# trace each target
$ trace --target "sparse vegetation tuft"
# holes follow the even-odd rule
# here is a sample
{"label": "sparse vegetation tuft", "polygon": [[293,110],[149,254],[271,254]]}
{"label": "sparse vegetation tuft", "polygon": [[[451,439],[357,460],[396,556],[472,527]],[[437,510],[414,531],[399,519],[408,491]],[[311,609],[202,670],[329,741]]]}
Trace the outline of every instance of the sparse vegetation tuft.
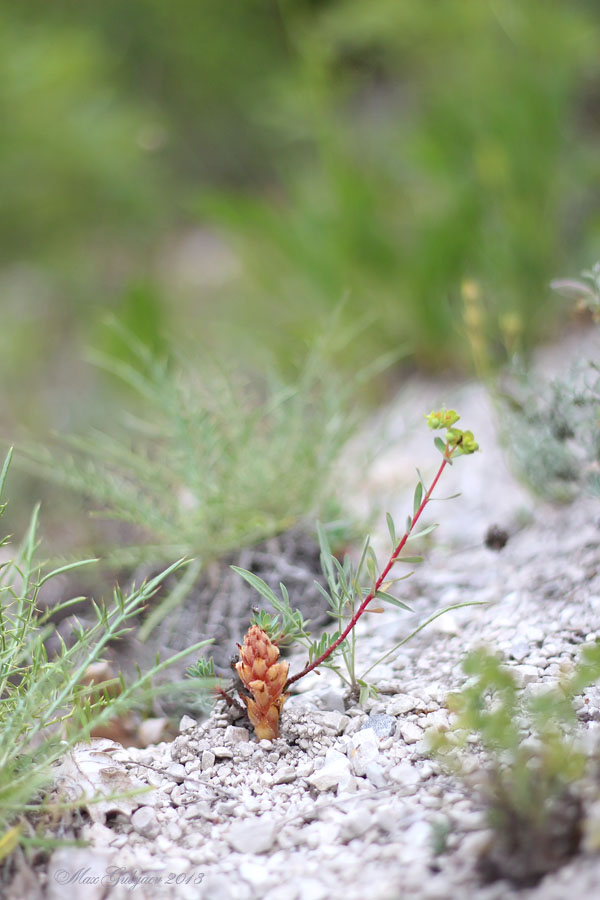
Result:
{"label": "sparse vegetation tuft", "polygon": [[[70,635],[60,637],[57,653],[50,654],[46,646],[48,638],[56,632],[52,619],[84,599],[77,596],[42,609],[39,594],[50,580],[96,560],[75,562],[47,572],[36,560],[38,509],[33,514],[28,532],[12,558],[4,555],[0,571],[0,846],[6,838],[12,848],[24,834],[32,836],[28,818],[48,803],[47,791],[52,781],[51,765],[78,742],[88,740],[93,731],[137,704],[147,702],[153,678],[174,662],[210,642],[204,641],[165,661],[157,661],[149,671],[142,673],[127,686],[121,677],[94,684],[92,692],[85,676],[91,666],[101,660],[110,643],[120,639],[130,628],[131,622],[170,574],[181,567],[182,561],[176,562],[155,578],[125,595],[116,587],[110,604],[92,602],[96,620],[84,629],[74,617]],[[3,491],[11,457],[10,452],[0,473],[0,497]],[[203,686],[209,687],[210,679],[207,675]],[[8,543],[6,538],[0,545],[5,549]]]}
{"label": "sparse vegetation tuft", "polygon": [[[582,828],[582,805],[578,784],[586,768],[587,758],[577,737],[577,720],[572,700],[600,677],[600,642],[585,646],[572,673],[555,686],[531,693],[519,691],[514,675],[497,655],[483,649],[470,652],[464,660],[464,670],[469,679],[463,690],[449,697],[448,706],[455,717],[452,729],[434,736],[433,747],[452,771],[464,777],[469,785],[476,787],[487,810],[494,838],[479,860],[481,872],[487,880],[506,878],[519,885],[534,885],[547,873],[559,867],[578,851]],[[483,763],[474,769],[467,764],[467,750],[472,735],[477,738],[477,748],[483,755]]]}

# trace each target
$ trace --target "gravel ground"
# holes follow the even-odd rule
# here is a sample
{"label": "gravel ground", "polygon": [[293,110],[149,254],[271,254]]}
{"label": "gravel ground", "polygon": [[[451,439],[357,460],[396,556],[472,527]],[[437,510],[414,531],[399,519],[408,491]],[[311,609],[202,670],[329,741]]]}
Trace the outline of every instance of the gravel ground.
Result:
{"label": "gravel ground", "polygon": [[[176,739],[140,750],[104,741],[74,752],[56,775],[59,782],[75,791],[85,777],[96,788],[149,786],[151,790],[126,802],[89,805],[90,821],[82,820],[79,833],[91,845],[56,849],[45,867],[34,874],[23,862],[10,891],[10,897],[121,899],[127,896],[217,900],[379,900],[452,898],[558,900],[570,895],[579,899],[600,897],[600,861],[589,841],[572,861],[533,888],[517,889],[504,880],[484,886],[477,870],[478,855],[489,845],[490,833],[477,793],[449,774],[428,754],[428,730],[449,726],[445,696],[465,682],[461,662],[466,651],[483,643],[502,652],[525,692],[555,680],[575,662],[583,642],[600,638],[600,509],[596,498],[583,497],[565,507],[535,501],[511,475],[499,449],[490,402],[480,385],[414,381],[369,430],[369,440],[386,432],[389,445],[355,491],[357,509],[390,507],[401,523],[409,506],[415,463],[436,457],[420,416],[442,402],[462,410],[464,426],[472,428],[483,449],[476,457],[459,460],[439,488],[439,497],[461,489],[463,497],[430,507],[441,524],[424,563],[407,583],[404,595],[415,611],[363,617],[359,625],[359,656],[366,664],[437,608],[469,599],[485,603],[444,615],[372,674],[380,695],[363,709],[347,706],[334,672],[307,675],[284,708],[279,739],[259,742],[220,706],[203,724],[184,716]],[[577,701],[581,732],[590,748],[596,747],[600,733],[600,689],[594,687]],[[590,781],[584,793],[587,819],[597,821],[597,785]],[[485,539],[491,525],[504,529],[509,539],[501,550],[489,549]],[[291,672],[303,665],[302,657],[291,658]],[[384,523],[375,543],[385,546]],[[426,478],[432,471],[426,463],[420,467]]]}

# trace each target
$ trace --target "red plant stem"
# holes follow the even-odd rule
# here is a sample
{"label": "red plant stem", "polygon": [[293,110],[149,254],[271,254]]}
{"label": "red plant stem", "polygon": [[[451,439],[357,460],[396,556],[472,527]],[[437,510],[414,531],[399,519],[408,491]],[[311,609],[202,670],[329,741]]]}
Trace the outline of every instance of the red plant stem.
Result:
{"label": "red plant stem", "polygon": [[386,566],[376,581],[375,586],[364,600],[340,636],[326,649],[324,653],[294,676],[288,679],[284,687],[284,691],[292,684],[300,679],[323,663],[331,654],[346,638],[352,630],[384,582],[394,563],[403,549],[414,527],[418,521],[434,490],[450,458],[456,447],[450,448],[447,443],[443,460],[431,485],[422,500],[412,519],[410,526],[394,550]]}

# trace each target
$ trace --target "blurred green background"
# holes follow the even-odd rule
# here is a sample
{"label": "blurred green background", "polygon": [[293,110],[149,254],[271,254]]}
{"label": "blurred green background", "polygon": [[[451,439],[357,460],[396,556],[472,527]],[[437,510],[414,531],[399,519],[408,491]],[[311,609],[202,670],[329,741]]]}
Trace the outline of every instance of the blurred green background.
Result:
{"label": "blurred green background", "polygon": [[517,346],[527,348],[559,327],[561,311],[545,285],[555,275],[573,274],[596,257],[600,225],[600,10],[594,0],[549,3],[544,0],[445,0],[436,4],[395,0],[82,0],[1,0],[0,5],[0,365],[1,369],[0,436],[13,440],[23,426],[41,435],[111,418],[117,388],[82,361],[88,346],[126,358],[128,346],[102,327],[107,312],[113,313],[151,349],[183,345],[200,355],[207,349],[239,364],[256,365],[265,354],[291,373],[341,304],[338,327],[355,335],[332,360],[349,370],[388,351],[405,351],[414,365],[469,371],[478,339],[499,359]]}

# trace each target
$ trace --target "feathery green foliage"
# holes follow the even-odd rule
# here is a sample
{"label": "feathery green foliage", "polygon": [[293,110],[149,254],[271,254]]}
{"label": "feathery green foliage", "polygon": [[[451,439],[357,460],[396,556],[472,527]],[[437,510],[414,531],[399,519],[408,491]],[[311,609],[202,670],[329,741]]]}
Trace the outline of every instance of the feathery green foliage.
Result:
{"label": "feathery green foliage", "polygon": [[[548,499],[563,501],[572,499],[583,489],[600,495],[600,366],[597,359],[582,358],[572,365],[569,371],[546,384],[526,371],[516,373],[515,383],[500,393],[504,437],[519,472],[535,493]],[[579,308],[589,310],[595,322],[600,322],[600,264],[596,264],[590,271],[583,272],[581,279],[559,279],[551,282],[554,289],[577,303]]]}
{"label": "feathery green foliage", "polygon": [[111,553],[111,559],[127,562],[143,559],[166,560],[185,555],[198,556],[202,562],[284,531],[308,514],[322,513],[326,505],[329,476],[356,417],[350,411],[349,388],[324,368],[319,351],[310,356],[297,380],[291,386],[272,376],[259,383],[231,377],[215,364],[194,374],[188,369],[157,360],[143,343],[126,334],[131,360],[97,357],[97,361],[133,389],[141,412],[129,417],[118,435],[97,432],[87,437],[57,437],[55,449],[30,445],[22,454],[25,464],[35,472],[92,498],[104,516],[129,523],[142,531],[147,541]]}
{"label": "feathery green foliage", "polygon": [[[129,631],[131,621],[143,608],[166,578],[182,566],[182,561],[173,564],[158,576],[125,596],[116,587],[110,604],[92,602],[96,620],[85,629],[74,620],[70,641],[61,638],[55,655],[48,655],[45,642],[54,631],[53,618],[84,598],[78,597],[60,602],[42,610],[39,603],[39,595],[45,584],[58,575],[91,563],[96,560],[76,562],[45,573],[36,561],[38,514],[37,508],[33,514],[28,532],[12,558],[5,561],[0,568],[0,833],[12,825],[24,814],[38,808],[51,781],[51,765],[76,743],[88,739],[92,730],[137,704],[148,701],[152,679],[168,666],[210,642],[203,641],[163,662],[159,661],[128,686],[119,678],[94,685],[93,693],[83,680],[90,664],[100,660],[108,645]],[[0,476],[0,497],[4,486],[11,455],[9,453]],[[210,674],[206,672],[203,687],[210,687]]]}

